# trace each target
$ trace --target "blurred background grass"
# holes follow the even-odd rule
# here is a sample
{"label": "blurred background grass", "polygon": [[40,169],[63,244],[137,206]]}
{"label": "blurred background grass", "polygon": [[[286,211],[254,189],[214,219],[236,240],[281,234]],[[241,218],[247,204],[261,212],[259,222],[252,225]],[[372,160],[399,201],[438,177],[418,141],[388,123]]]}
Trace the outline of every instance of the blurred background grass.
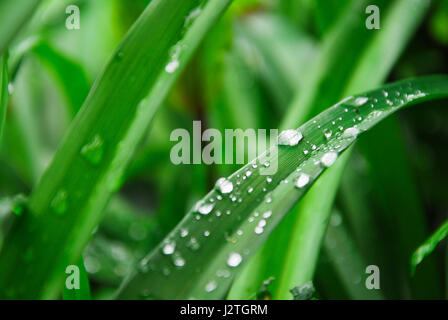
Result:
{"label": "blurred background grass", "polygon": [[[237,169],[237,165],[172,165],[169,156],[173,143],[169,141],[170,132],[178,127],[191,131],[192,120],[202,120],[202,128],[278,128],[289,104],[303,93],[311,67],[328,35],[337,27],[353,0],[238,0],[210,32],[157,115],[145,142],[140,148],[127,172],[125,185],[109,204],[105,218],[83,254],[91,284],[93,298],[109,298],[137,261],[160,241],[179,221],[187,210],[211,188],[218,177],[227,175]],[[425,281],[415,289],[408,275],[410,255],[426,237],[448,218],[448,148],[448,110],[444,101],[401,113],[367,135],[354,149],[337,194],[332,217],[317,268],[315,283],[320,298],[366,298],[365,293],[356,288],[363,282],[362,274],[353,278],[348,272],[353,264],[363,269],[370,264],[379,265],[382,273],[380,294],[374,298],[447,297],[447,244],[441,244],[415,275]],[[12,218],[9,210],[16,202],[18,194],[28,195],[50,160],[74,116],[81,106],[96,78],[115,48],[149,1],[145,0],[75,0],[69,1],[46,1],[10,50],[10,70],[13,80],[0,156],[0,219],[6,227]],[[422,75],[448,73],[448,0],[432,1],[427,14],[389,74],[387,82]],[[65,28],[65,6],[76,3],[81,9],[81,29],[70,31]],[[438,275],[424,274],[426,262],[434,265]],[[424,230],[416,234],[407,230]],[[418,218],[408,220],[409,214]]]}

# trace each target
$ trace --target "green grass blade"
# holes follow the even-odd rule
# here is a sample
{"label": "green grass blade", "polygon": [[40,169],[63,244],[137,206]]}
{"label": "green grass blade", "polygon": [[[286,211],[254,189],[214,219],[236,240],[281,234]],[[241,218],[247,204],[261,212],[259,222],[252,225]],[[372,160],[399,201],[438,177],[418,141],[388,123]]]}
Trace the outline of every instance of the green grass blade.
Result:
{"label": "green grass blade", "polygon": [[[137,21],[119,46],[102,74],[96,82],[65,138],[40,182],[31,194],[28,213],[16,224],[6,238],[4,248],[0,254],[0,297],[13,298],[54,298],[60,292],[66,266],[77,261],[92,232],[101,219],[103,209],[112,193],[120,187],[122,174],[144,134],[154,114],[205,34],[232,0],[176,1],[153,0]],[[23,263],[21,256],[15,253],[29,251],[30,261]],[[200,6],[200,15],[192,14]]]}
{"label": "green grass blade", "polygon": [[7,58],[7,54],[5,54],[0,57],[0,144],[2,136],[6,118],[7,107],[9,95],[8,89],[9,83],[8,71]]}
{"label": "green grass blade", "polygon": [[436,231],[417,249],[415,251],[412,256],[411,261],[411,273],[414,274],[418,265],[430,254],[431,254],[439,243],[445,239],[448,235],[448,221],[447,221]]}
{"label": "green grass blade", "polygon": [[[211,299],[222,298],[226,293],[236,272],[249,258],[325,169],[322,163],[322,157],[332,151],[340,153],[347,149],[355,140],[357,136],[397,110],[415,103],[448,96],[448,78],[442,76],[424,78],[396,83],[362,95],[348,98],[317,116],[299,128],[306,141],[294,147],[279,146],[278,151],[279,172],[272,176],[272,182],[267,182],[266,177],[260,174],[259,167],[277,155],[275,148],[270,150],[270,156],[264,154],[232,175],[227,179],[234,185],[230,195],[221,195],[219,190],[213,190],[191,210],[171,234],[141,262],[140,268],[123,285],[118,298],[199,298]],[[295,188],[295,180],[303,173],[309,175],[309,183],[303,188]],[[383,92],[395,92],[400,91],[406,99],[386,98]],[[336,132],[328,139],[323,133],[330,129]],[[261,229],[254,230],[262,219],[266,225]],[[337,132],[339,126],[349,131]],[[254,191],[247,192],[252,186]],[[306,155],[303,150],[310,150]]]}
{"label": "green grass blade", "polygon": [[0,30],[0,54],[2,54],[8,47],[11,42],[21,29],[26,23],[33,14],[37,6],[40,2],[40,0],[5,0],[0,2],[0,19],[2,26]]}

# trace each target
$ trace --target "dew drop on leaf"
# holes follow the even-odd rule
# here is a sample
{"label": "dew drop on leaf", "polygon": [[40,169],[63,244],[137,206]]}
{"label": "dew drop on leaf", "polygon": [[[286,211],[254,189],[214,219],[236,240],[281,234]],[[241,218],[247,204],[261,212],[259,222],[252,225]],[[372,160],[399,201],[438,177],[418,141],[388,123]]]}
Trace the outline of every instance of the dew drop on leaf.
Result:
{"label": "dew drop on leaf", "polygon": [[179,65],[179,61],[178,60],[175,60],[171,61],[166,65],[165,70],[168,73],[173,73],[178,69]]}
{"label": "dew drop on leaf", "polygon": [[267,218],[271,217],[272,213],[272,211],[267,211],[263,214],[263,218],[267,219]]}
{"label": "dew drop on leaf", "polygon": [[359,134],[360,130],[354,127],[351,127],[346,129],[343,134],[343,137],[348,138],[354,137],[355,138]]}
{"label": "dew drop on leaf", "polygon": [[196,206],[196,211],[203,215],[208,215],[213,209],[215,205],[214,203],[207,203],[203,201],[199,201]]}
{"label": "dew drop on leaf", "polygon": [[328,128],[327,128],[323,130],[324,135],[328,140],[332,135],[332,130]]}
{"label": "dew drop on leaf", "polygon": [[297,179],[295,183],[295,186],[298,188],[302,188],[306,186],[309,183],[310,179],[309,175],[305,174],[306,173],[301,173]]}
{"label": "dew drop on leaf", "polygon": [[303,136],[298,130],[289,129],[281,132],[278,138],[278,144],[280,145],[291,146],[295,146],[302,140]]}
{"label": "dew drop on leaf", "polygon": [[163,254],[168,255],[170,255],[174,253],[176,244],[174,243],[176,242],[169,242],[165,244],[162,249]]}
{"label": "dew drop on leaf", "polygon": [[185,264],[185,259],[184,259],[179,255],[174,255],[173,258],[173,264],[178,267],[183,267]]}
{"label": "dew drop on leaf", "polygon": [[362,106],[367,103],[368,99],[367,97],[359,97],[355,99],[354,104],[354,105],[359,107]]}
{"label": "dew drop on leaf", "polygon": [[213,280],[206,284],[205,288],[206,292],[210,292],[214,291],[217,287],[217,285],[216,281]]}
{"label": "dew drop on leaf", "polygon": [[255,226],[254,232],[257,234],[262,234],[264,231],[263,227],[257,226],[256,228]]}
{"label": "dew drop on leaf", "polygon": [[323,166],[328,167],[332,166],[336,160],[338,156],[336,152],[332,151],[324,154],[321,159],[321,162]]}
{"label": "dew drop on leaf", "polygon": [[233,191],[233,183],[225,178],[221,178],[219,179],[218,179],[215,185],[215,189],[219,191],[219,192],[223,194],[227,194]]}
{"label": "dew drop on leaf", "polygon": [[50,205],[54,212],[60,215],[64,215],[67,210],[67,192],[64,190],[59,190],[53,199]]}
{"label": "dew drop on leaf", "polygon": [[99,135],[95,135],[91,141],[87,144],[83,146],[81,150],[81,154],[92,164],[97,165],[101,162],[103,155],[103,142],[100,136]]}
{"label": "dew drop on leaf", "polygon": [[227,265],[231,267],[237,267],[242,261],[242,256],[238,253],[233,252],[232,254],[231,252],[227,260]]}

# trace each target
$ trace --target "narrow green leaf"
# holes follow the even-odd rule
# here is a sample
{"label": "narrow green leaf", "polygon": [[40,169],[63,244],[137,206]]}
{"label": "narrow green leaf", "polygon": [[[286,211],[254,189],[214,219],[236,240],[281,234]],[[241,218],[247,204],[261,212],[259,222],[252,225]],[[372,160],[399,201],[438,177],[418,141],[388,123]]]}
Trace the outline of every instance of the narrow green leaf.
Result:
{"label": "narrow green leaf", "polygon": [[5,54],[0,57],[0,144],[1,140],[5,123],[9,94],[8,90],[9,84],[8,70],[7,59],[7,54]]}
{"label": "narrow green leaf", "polygon": [[416,269],[419,264],[425,259],[425,257],[432,253],[438,244],[445,239],[448,235],[448,221],[447,221],[436,231],[417,249],[415,251],[412,256],[411,261],[411,274],[415,274]]}
{"label": "narrow green leaf", "polygon": [[[134,299],[140,297],[166,299],[198,298],[209,299],[222,298],[227,291],[236,272],[249,258],[326,168],[331,165],[338,155],[345,150],[356,140],[357,136],[397,110],[415,103],[448,96],[448,77],[439,76],[399,82],[362,95],[347,98],[309,121],[298,129],[304,136],[304,142],[292,147],[281,145],[278,149],[273,147],[269,151],[231,175],[227,180],[227,186],[232,185],[232,190],[224,190],[218,186],[197,204],[169,236],[141,262],[139,270],[129,277],[122,286],[119,298]],[[266,163],[272,163],[278,158],[278,172],[269,179],[264,175],[260,174],[261,166]],[[401,91],[403,99],[385,97],[384,92],[395,92]],[[323,133],[332,129],[335,133],[329,137]],[[300,188],[296,186],[299,176],[303,183]]]}
{"label": "narrow green leaf", "polygon": [[[117,49],[104,71],[97,80],[50,165],[30,197],[29,212],[23,216],[6,238],[4,248],[0,254],[0,298],[54,298],[60,292],[66,266],[77,261],[92,232],[101,219],[103,210],[111,194],[120,187],[122,174],[158,108],[206,32],[228,6],[231,0],[176,1],[152,0]],[[25,264],[16,252],[31,251]]]}

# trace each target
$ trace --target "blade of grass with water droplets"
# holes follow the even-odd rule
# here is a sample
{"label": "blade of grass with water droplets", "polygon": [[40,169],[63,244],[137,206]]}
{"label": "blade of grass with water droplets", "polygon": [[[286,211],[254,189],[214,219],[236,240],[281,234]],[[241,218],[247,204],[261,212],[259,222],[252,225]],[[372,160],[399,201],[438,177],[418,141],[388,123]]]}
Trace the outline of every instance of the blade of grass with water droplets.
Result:
{"label": "blade of grass with water droplets", "polygon": [[9,95],[9,89],[8,91],[9,85],[8,69],[7,60],[7,54],[5,54],[0,57],[0,146],[1,144],[1,140],[3,132],[4,124],[5,124],[7,107]]}
{"label": "blade of grass with water droplets", "polygon": [[[102,216],[102,211],[110,196],[119,187],[123,171],[144,134],[154,114],[205,34],[231,2],[231,0],[175,1],[153,0],[131,29],[96,82],[47,170],[31,195],[29,205],[29,212],[22,217],[7,236],[4,248],[0,254],[0,298],[54,298],[61,290],[66,266],[76,261]],[[26,263],[15,253],[28,251],[30,260]]]}
{"label": "blade of grass with water droplets", "polygon": [[[237,270],[243,265],[326,168],[330,166],[337,160],[337,156],[345,150],[356,140],[357,136],[399,109],[416,103],[448,96],[448,77],[438,76],[400,82],[372,91],[361,96],[350,97],[323,112],[303,125],[298,129],[304,138],[300,143],[294,135],[287,133],[293,143],[270,149],[270,155],[263,155],[234,173],[227,179],[218,181],[215,189],[203,198],[186,216],[167,238],[141,262],[139,269],[124,282],[118,297],[128,299],[142,298],[175,299],[195,298],[200,299],[213,299],[222,298],[227,291]],[[279,172],[268,178],[260,173],[261,167],[278,155]],[[407,99],[395,99],[389,104],[382,94],[383,90],[391,91],[400,90]],[[327,139],[322,132],[326,129],[334,129],[336,119],[346,130]],[[310,150],[307,154],[302,151]]]}

